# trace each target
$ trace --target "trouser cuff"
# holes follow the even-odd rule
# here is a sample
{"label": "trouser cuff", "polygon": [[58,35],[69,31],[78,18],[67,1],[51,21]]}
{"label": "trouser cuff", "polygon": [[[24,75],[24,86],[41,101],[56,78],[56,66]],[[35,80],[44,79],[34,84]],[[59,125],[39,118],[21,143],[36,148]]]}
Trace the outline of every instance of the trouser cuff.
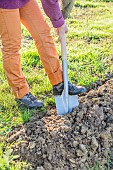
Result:
{"label": "trouser cuff", "polygon": [[60,67],[57,72],[52,73],[48,75],[50,82],[52,85],[56,85],[62,82],[63,80],[63,75],[62,68]]}
{"label": "trouser cuff", "polygon": [[14,96],[18,99],[20,99],[28,93],[30,92],[29,87],[25,86],[25,87],[16,91],[13,91]]}

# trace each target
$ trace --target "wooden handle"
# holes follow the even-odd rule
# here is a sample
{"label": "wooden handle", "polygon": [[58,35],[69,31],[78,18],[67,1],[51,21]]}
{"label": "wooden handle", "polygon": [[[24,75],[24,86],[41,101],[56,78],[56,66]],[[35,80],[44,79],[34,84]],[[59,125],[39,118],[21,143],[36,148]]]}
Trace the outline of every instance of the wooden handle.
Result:
{"label": "wooden handle", "polygon": [[66,45],[66,35],[64,34],[61,40],[61,50],[62,60],[67,60],[67,56]]}

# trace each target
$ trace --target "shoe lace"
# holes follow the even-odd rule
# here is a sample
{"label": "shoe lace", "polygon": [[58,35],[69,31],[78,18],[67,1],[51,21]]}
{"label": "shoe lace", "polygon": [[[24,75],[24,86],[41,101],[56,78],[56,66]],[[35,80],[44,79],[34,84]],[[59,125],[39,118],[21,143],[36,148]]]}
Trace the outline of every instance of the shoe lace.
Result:
{"label": "shoe lace", "polygon": [[76,89],[77,87],[71,83],[69,81],[68,84],[69,90],[73,90],[72,91]]}
{"label": "shoe lace", "polygon": [[37,99],[35,96],[34,96],[29,92],[27,95],[28,100],[29,100],[33,101]]}

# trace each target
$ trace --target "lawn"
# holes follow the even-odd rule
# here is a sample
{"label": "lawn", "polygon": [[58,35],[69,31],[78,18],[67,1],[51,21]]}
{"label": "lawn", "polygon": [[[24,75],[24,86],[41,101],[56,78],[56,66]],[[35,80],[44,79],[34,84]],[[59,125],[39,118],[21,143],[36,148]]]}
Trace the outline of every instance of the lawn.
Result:
{"label": "lawn", "polygon": [[[66,21],[69,28],[69,31],[67,35],[67,44],[69,76],[69,80],[74,83],[78,85],[82,85],[86,87],[92,88],[92,83],[97,81],[99,79],[104,79],[107,75],[112,73],[113,69],[113,11],[113,2],[97,1],[83,0],[81,1],[77,0],[71,14],[69,19]],[[11,153],[11,146],[7,142],[7,137],[8,133],[15,128],[29,121],[29,120],[32,115],[41,111],[46,112],[49,107],[54,107],[55,103],[54,98],[52,94],[52,87],[46,75],[33,41],[27,30],[22,25],[22,48],[20,52],[21,54],[21,62],[23,71],[29,85],[32,93],[40,100],[44,101],[44,107],[40,110],[30,110],[24,107],[20,107],[15,101],[10,89],[7,83],[2,64],[2,56],[0,52],[0,170],[21,170],[22,168],[27,169],[27,166],[25,162],[15,162],[15,158]],[[51,34],[53,35],[56,45],[58,53],[61,60],[60,44],[58,43],[56,35],[54,34],[54,30],[52,27]],[[52,26],[49,21],[47,17],[47,20],[51,26]],[[98,168],[91,168],[96,170]]]}

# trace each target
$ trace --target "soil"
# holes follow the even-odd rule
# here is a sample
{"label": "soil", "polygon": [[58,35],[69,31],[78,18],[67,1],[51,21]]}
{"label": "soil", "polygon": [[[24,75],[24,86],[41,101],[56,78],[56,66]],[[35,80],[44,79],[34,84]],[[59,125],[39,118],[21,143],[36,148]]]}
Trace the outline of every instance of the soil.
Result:
{"label": "soil", "polygon": [[56,114],[55,108],[50,109],[46,114],[42,113],[41,114],[34,115],[28,123],[16,129],[9,134],[8,138],[8,142],[12,143],[13,154],[19,155],[19,160],[23,160],[27,161],[32,164],[33,170],[88,170],[89,167],[93,167],[97,161],[101,162],[104,170],[107,168],[108,160],[110,160],[110,167],[109,169],[113,170],[113,77],[111,79],[105,82],[98,85],[96,84],[94,89],[89,91],[86,95],[79,97],[80,105],[74,109],[72,113],[61,117]]}

